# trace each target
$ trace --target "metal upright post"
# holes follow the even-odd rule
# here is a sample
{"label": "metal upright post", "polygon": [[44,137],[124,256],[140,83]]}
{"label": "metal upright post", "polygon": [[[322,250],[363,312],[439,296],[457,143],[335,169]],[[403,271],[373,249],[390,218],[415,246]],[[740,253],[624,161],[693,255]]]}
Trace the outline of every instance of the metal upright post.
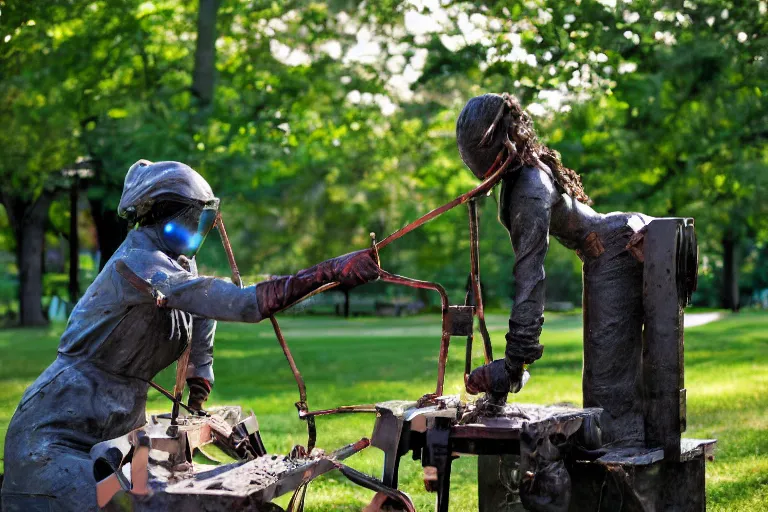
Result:
{"label": "metal upright post", "polygon": [[690,263],[689,252],[695,249],[695,239],[691,240],[693,220],[680,218],[655,219],[648,225],[643,243],[644,259],[644,282],[643,286],[645,317],[643,360],[644,411],[646,442],[648,447],[659,446],[664,449],[664,458],[668,461],[679,461],[681,433],[685,431],[686,417],[684,377],[684,365],[683,308],[687,303],[689,293],[684,285],[689,281],[685,274],[696,269],[686,270]]}

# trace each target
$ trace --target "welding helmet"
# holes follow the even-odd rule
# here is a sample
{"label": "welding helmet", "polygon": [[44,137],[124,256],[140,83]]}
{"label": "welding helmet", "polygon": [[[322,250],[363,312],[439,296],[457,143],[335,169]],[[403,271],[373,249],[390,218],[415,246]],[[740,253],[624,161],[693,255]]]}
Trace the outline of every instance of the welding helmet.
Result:
{"label": "welding helmet", "polygon": [[168,251],[173,254],[182,254],[188,257],[195,256],[216,222],[219,205],[218,199],[214,199],[203,204],[195,202],[184,201],[180,198],[171,197],[160,200],[147,216],[140,220],[140,224],[152,225]]}
{"label": "welding helmet", "polygon": [[165,251],[175,256],[183,255],[187,257],[195,256],[213,227],[217,226],[232,272],[232,281],[242,288],[242,283],[219,209],[219,199],[214,196],[210,186],[203,177],[187,165],[177,162],[151,162],[147,160],[138,160],[128,171],[117,213],[132,224],[153,228]]}
{"label": "welding helmet", "polygon": [[219,212],[219,199],[214,196],[210,186],[205,179],[187,165],[177,162],[159,162],[155,163],[145,160],[140,160],[131,167],[126,176],[122,195],[117,214],[135,224],[154,227],[159,239],[169,253],[191,257],[195,255],[216,222]]}

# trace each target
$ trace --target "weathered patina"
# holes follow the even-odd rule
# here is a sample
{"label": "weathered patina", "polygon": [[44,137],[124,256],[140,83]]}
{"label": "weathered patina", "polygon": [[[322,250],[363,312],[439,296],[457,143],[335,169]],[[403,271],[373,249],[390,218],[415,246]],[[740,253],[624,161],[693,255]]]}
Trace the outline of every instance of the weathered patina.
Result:
{"label": "weathered patina", "polygon": [[[300,510],[306,487],[312,480],[330,471],[338,470],[357,483],[376,490],[383,490],[406,508],[411,507],[409,498],[398,491],[384,488],[374,480],[344,466],[342,461],[369,446],[370,442],[365,438],[327,454],[321,450],[312,451],[294,450],[288,455],[267,454],[260,437],[258,422],[253,414],[243,418],[239,407],[223,407],[210,411],[207,416],[180,416],[174,425],[169,415],[152,416],[147,424],[121,437],[97,444],[91,450],[99,506],[110,504],[111,508],[147,512],[172,510],[197,511],[281,511],[280,507],[269,502],[285,493],[294,493],[292,510]],[[235,460],[216,465],[197,462],[191,457],[198,449],[209,455],[209,446],[216,446]]]}
{"label": "weathered patina", "polygon": [[[219,278],[198,276],[194,255],[214,225],[223,230],[217,199],[203,178],[182,162],[152,162],[141,160],[128,170],[119,211],[136,225],[73,310],[59,346],[57,358],[26,391],[10,423],[5,442],[5,473],[2,491],[2,507],[5,512],[40,509],[85,511],[96,509],[96,488],[88,452],[96,443],[121,436],[144,424],[148,383],[158,372],[183,356],[173,394],[175,416],[178,412],[184,381],[208,386],[194,385],[190,403],[200,408],[213,382],[213,346],[216,321],[259,322],[329,282],[340,282],[349,287],[378,278],[378,267],[369,249],[324,262],[297,274],[246,287]],[[225,243],[236,282],[239,276],[230,247]]]}

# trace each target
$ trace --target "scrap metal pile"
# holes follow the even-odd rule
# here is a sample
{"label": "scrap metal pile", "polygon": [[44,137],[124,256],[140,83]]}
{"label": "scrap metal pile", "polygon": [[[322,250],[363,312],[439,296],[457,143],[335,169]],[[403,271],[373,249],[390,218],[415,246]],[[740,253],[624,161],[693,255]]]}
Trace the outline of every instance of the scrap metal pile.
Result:
{"label": "scrap metal pile", "polygon": [[[307,484],[316,477],[337,469],[353,482],[385,495],[406,510],[413,509],[409,499],[397,490],[387,488],[376,480],[344,465],[341,461],[369,446],[367,437],[327,454],[318,448],[308,453],[300,446],[287,455],[272,455],[267,453],[262,443],[256,418],[253,414],[242,419],[240,407],[225,407],[210,412],[203,416],[180,416],[173,422],[170,415],[152,416],[149,424],[120,438],[97,444],[91,451],[97,483],[98,506],[120,506],[120,500],[112,498],[120,491],[125,491],[130,497],[125,509],[146,512],[157,512],[169,510],[202,511],[240,510],[257,511],[278,511],[283,509],[270,503],[273,499],[290,492],[294,492],[289,510],[302,510]],[[209,454],[210,446],[216,446],[235,461],[218,465],[193,461],[193,455],[197,449],[208,455],[213,463],[215,458]]]}

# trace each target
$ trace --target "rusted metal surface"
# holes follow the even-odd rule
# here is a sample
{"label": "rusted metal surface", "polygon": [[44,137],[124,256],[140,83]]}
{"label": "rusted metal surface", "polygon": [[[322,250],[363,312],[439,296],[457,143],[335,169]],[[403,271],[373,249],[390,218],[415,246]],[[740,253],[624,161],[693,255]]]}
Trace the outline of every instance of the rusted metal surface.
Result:
{"label": "rusted metal surface", "polygon": [[[562,406],[542,406],[530,404],[507,405],[490,416],[475,404],[464,403],[457,397],[439,397],[435,405],[420,407],[418,403],[393,401],[377,404],[379,410],[372,439],[372,445],[383,450],[385,455],[384,481],[396,487],[399,458],[411,450],[421,460],[425,470],[425,486],[437,494],[437,511],[448,511],[451,461],[460,455],[521,454],[526,457],[524,470],[545,471],[536,464],[544,456],[538,448],[543,440],[556,439],[558,443],[573,443],[587,424],[594,426],[589,420],[600,415],[601,409],[584,409]],[[562,457],[558,449],[550,443],[548,457]],[[547,460],[547,467],[556,462]]]}
{"label": "rusted metal surface", "polygon": [[149,385],[159,392],[164,396],[173,402],[178,404],[178,405],[189,413],[192,414],[207,415],[202,411],[195,411],[191,409],[185,404],[181,401],[176,399],[173,393],[172,393],[153,381],[147,381]]}
{"label": "rusted metal surface", "polygon": [[179,413],[179,407],[182,400],[183,392],[186,385],[186,379],[192,345],[190,341],[177,361],[176,375],[174,389],[174,398],[172,412],[172,420],[171,422],[174,426]]}
{"label": "rusted metal surface", "polygon": [[[170,468],[191,462],[191,455],[194,450],[217,439],[213,432],[218,431],[226,436],[231,434],[233,426],[240,420],[240,408],[222,408],[217,415],[209,418],[193,416],[179,418],[175,425],[169,415],[153,416],[150,423],[119,438],[96,444],[90,452],[96,484],[96,491],[100,507],[105,506],[118,490],[123,490],[136,494],[146,494],[142,491],[146,485],[148,468],[150,458],[141,453],[140,448],[144,447],[153,452],[152,461]],[[123,475],[123,467],[131,462],[131,479],[129,480]],[[133,491],[138,481],[139,485],[138,493]]]}
{"label": "rusted metal surface", "polygon": [[186,475],[179,481],[164,488],[163,492],[172,495],[197,495],[233,498],[235,500],[248,498],[253,501],[267,502],[295,488],[306,479],[310,479],[336,468],[329,459],[321,458],[307,460],[293,459],[283,456],[273,455],[258,458],[244,463],[236,463],[197,473]]}
{"label": "rusted metal surface", "polygon": [[310,416],[320,416],[336,414],[363,413],[376,413],[376,405],[371,404],[367,405],[360,405],[342,406],[331,409],[308,411],[299,412],[299,416],[303,418]]}
{"label": "rusted metal surface", "polygon": [[[217,410],[209,417],[190,416],[178,418],[178,425],[172,426],[169,415],[154,416],[149,424],[120,438],[97,445],[92,452],[98,484],[99,506],[106,506],[117,491],[126,490],[134,497],[133,510],[144,511],[167,510],[175,506],[180,510],[273,510],[265,503],[283,494],[299,489],[317,476],[336,469],[344,471],[341,461],[368,447],[371,443],[366,437],[328,454],[320,451],[300,457],[267,454],[263,450],[258,456],[252,451],[232,450],[258,433],[258,423],[253,415],[242,420],[239,408],[228,407]],[[198,464],[192,461],[192,455],[196,449],[212,442],[233,455],[239,461],[215,467]],[[393,496],[403,495],[398,491],[390,489],[373,478],[366,486],[379,492],[386,491]],[[122,468],[131,462],[130,478],[124,475]]]}
{"label": "rusted metal surface", "polygon": [[[473,368],[472,363],[472,355],[474,335],[474,331],[472,329],[467,335],[466,339],[465,356],[465,365],[463,379],[466,388],[469,376]],[[472,288],[471,284],[467,288],[465,296],[465,306],[472,307]]]}
{"label": "rusted metal surface", "polygon": [[446,291],[440,284],[418,280],[393,274],[382,270],[381,273],[381,280],[387,282],[415,288],[426,289],[437,291],[440,297],[442,310],[447,310],[449,305],[449,300]]}
{"label": "rusted metal surface", "polygon": [[480,196],[489,192],[495,185],[499,183],[513,160],[509,158],[479,185],[473,189],[459,196],[453,200],[431,211],[400,229],[391,234],[381,241],[376,244],[376,248],[380,250],[401,237],[433,219],[461,204],[465,204],[473,198]]}
{"label": "rusted metal surface", "polygon": [[308,411],[306,386],[302,376],[297,367],[294,359],[287,344],[277,321],[275,317],[271,315],[270,320],[272,324],[279,343],[288,362],[297,384],[300,398],[295,404],[300,418],[306,421],[308,433],[307,451],[311,452],[315,445],[317,435],[314,417],[305,415]]}
{"label": "rusted metal surface", "polygon": [[152,286],[152,284],[138,276],[121,258],[115,262],[115,269],[123,278],[139,291],[153,297],[156,301],[156,307],[163,308],[167,306],[167,298],[159,291]]}
{"label": "rusted metal surface", "polygon": [[232,273],[232,282],[236,285],[241,288],[243,287],[242,279],[236,263],[234,255],[224,224],[220,211],[218,212],[216,217],[215,224],[218,229],[228,260]]}
{"label": "rusted metal surface", "polygon": [[297,384],[300,398],[300,403],[306,405],[307,397],[306,386],[302,376],[296,365],[295,361],[286,342],[278,323],[274,315],[270,320],[279,343],[288,362]]}
{"label": "rusted metal surface", "polygon": [[471,268],[470,279],[475,301],[476,314],[478,318],[479,326],[483,340],[485,364],[489,364],[493,359],[492,347],[489,334],[485,320],[480,277],[479,254],[479,222],[477,206],[477,199],[473,198],[468,204],[470,237],[470,254]]}
{"label": "rusted metal surface", "polygon": [[646,230],[647,229],[643,228],[632,235],[627,243],[626,248],[635,259],[641,263],[645,262],[644,261],[644,256],[643,247]]}
{"label": "rusted metal surface", "polygon": [[591,258],[597,258],[605,252],[605,248],[599,234],[595,232],[592,232],[585,238],[581,252]]}
{"label": "rusted metal surface", "polygon": [[440,284],[408,278],[381,270],[381,281],[422,289],[430,289],[438,292],[441,300],[442,320],[442,331],[439,355],[438,358],[438,374],[435,395],[440,397],[443,393],[445,372],[451,333],[447,318],[447,314],[449,306],[449,300],[446,291]]}

